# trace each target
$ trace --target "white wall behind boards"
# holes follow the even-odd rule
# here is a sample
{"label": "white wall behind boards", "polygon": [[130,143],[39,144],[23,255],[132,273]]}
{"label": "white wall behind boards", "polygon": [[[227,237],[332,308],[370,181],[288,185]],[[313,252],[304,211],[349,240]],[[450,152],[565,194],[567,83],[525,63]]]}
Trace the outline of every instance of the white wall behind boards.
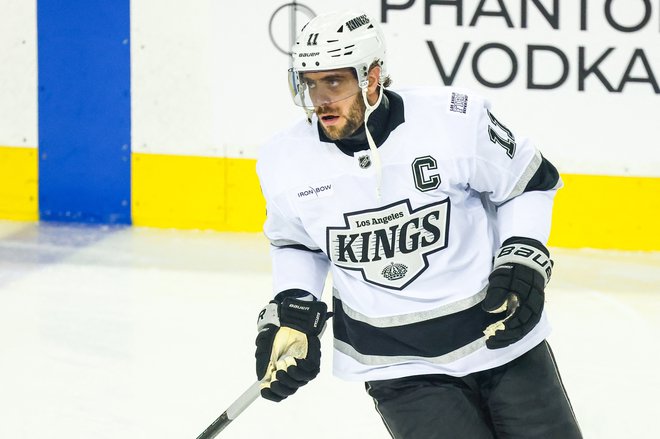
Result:
{"label": "white wall behind boards", "polygon": [[[398,84],[441,84],[438,62],[433,55],[434,50],[447,75],[456,67],[454,83],[472,88],[490,98],[498,118],[517,132],[524,133],[536,140],[540,148],[563,172],[576,173],[649,176],[660,176],[660,155],[654,127],[660,119],[660,1],[654,0],[546,0],[537,2],[522,0],[484,1],[466,0],[455,2],[462,5],[462,15],[454,5],[425,5],[433,2],[415,1],[408,9],[387,9],[384,28],[389,38],[391,69]],[[486,87],[483,82],[504,83],[511,82],[502,88]],[[538,89],[534,86],[554,84],[552,89]],[[465,46],[465,53],[459,64],[459,55]],[[628,27],[629,33],[616,28]],[[543,9],[551,18],[544,18]],[[523,15],[523,4],[528,7]]]}
{"label": "white wall behind boards", "polygon": [[0,146],[11,146],[36,148],[37,143],[37,56],[36,1],[14,0],[0,0]]}
{"label": "white wall behind boards", "polygon": [[[442,84],[439,63],[448,78],[455,69],[453,84],[471,88],[491,99],[498,117],[517,132],[534,138],[544,153],[564,172],[575,173],[647,176],[660,176],[660,155],[655,130],[660,111],[660,0],[486,0],[456,0],[456,6],[435,4],[431,1],[370,0],[359,2],[364,11],[379,19],[384,16],[383,28],[388,39],[390,70],[395,86]],[[268,24],[274,11],[283,3],[263,1],[251,2],[249,12],[233,6],[215,8],[215,77],[216,143],[230,155],[256,157],[256,146],[271,134],[303,114],[290,103],[285,77],[288,61],[272,44],[268,35]],[[274,37],[281,45],[288,44],[288,12],[284,10],[274,18]],[[329,5],[326,1],[308,0],[302,3],[318,13],[353,6],[355,2],[339,0]],[[305,23],[300,13],[298,27]]]}
{"label": "white wall behind boards", "polygon": [[222,79],[213,77],[213,62],[223,42],[214,40],[212,29],[215,24],[213,6],[222,2],[208,0],[132,0],[131,8],[132,151],[137,152],[181,155],[222,156],[223,152],[213,138],[214,108],[213,90],[215,81]]}
{"label": "white wall behind boards", "polygon": [[[431,0],[364,0],[357,5],[376,19],[386,18],[383,27],[388,40],[390,71],[395,87],[442,84],[439,63],[455,85],[468,87],[492,99],[496,116],[518,133],[531,136],[562,172],[660,177],[660,151],[656,128],[660,114],[660,0],[455,0],[454,5],[438,4]],[[288,60],[270,41],[268,26],[274,11],[287,1],[256,0],[248,3],[213,0],[133,0],[131,18],[133,151],[164,154],[242,157],[256,158],[258,145],[278,130],[304,116],[291,102],[286,79]],[[37,146],[36,1],[0,0],[0,146]],[[318,13],[356,6],[353,0],[305,0],[301,3]],[[277,44],[288,46],[289,11],[284,9],[273,18],[273,32]],[[298,29],[305,23],[304,14],[298,13]],[[486,86],[484,82],[507,85],[497,88]]]}

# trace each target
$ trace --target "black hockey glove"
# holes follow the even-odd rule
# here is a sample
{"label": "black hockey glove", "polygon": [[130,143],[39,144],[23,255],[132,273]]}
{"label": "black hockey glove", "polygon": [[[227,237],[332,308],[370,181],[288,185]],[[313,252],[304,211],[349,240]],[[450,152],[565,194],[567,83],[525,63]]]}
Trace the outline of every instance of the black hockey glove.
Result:
{"label": "black hockey glove", "polygon": [[331,314],[327,312],[327,305],[320,301],[304,301],[286,297],[281,303],[275,300],[270,302],[261,312],[258,319],[258,334],[256,340],[256,374],[261,383],[261,397],[277,402],[284,399],[317,376],[320,371],[321,352],[319,339]]}
{"label": "black hockey glove", "polygon": [[544,304],[544,289],[551,276],[553,263],[545,246],[538,241],[530,238],[512,237],[505,241],[495,257],[493,270],[489,277],[489,283],[485,299],[482,303],[483,309],[491,313],[503,313],[503,319],[489,326],[484,333],[487,337],[486,344],[488,348],[493,349],[503,348],[520,340],[532,330],[540,320]]}

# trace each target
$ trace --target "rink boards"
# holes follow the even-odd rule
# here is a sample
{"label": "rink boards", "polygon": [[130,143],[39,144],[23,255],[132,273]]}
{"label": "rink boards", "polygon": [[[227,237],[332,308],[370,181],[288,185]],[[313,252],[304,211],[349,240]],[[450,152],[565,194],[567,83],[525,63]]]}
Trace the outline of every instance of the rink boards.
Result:
{"label": "rink boards", "polygon": [[[231,231],[259,231],[265,217],[265,206],[256,176],[254,159],[195,157],[142,154],[132,154],[132,224],[140,226],[193,229],[209,229]],[[586,247],[631,250],[660,250],[660,235],[655,232],[660,209],[657,196],[660,192],[660,178],[602,176],[562,174],[565,186],[557,195],[553,216],[553,228],[550,244],[554,246],[574,248]],[[0,217],[5,219],[26,220],[39,220],[38,191],[37,151],[33,148],[14,148],[0,147]]]}
{"label": "rink boards", "polygon": [[[121,0],[111,5],[79,0],[61,6],[49,1],[17,2],[0,1],[7,14],[0,15],[0,60],[6,68],[0,70],[0,201],[0,219],[118,223],[157,227],[241,231],[259,231],[265,217],[265,206],[254,170],[258,145],[275,132],[303,116],[290,102],[285,77],[287,60],[269,41],[269,22],[274,23],[274,42],[283,45],[287,39],[286,16],[271,16],[277,5],[265,3],[245,14],[244,7],[205,0],[189,3]],[[383,26],[389,44],[390,70],[396,86],[439,84],[438,68],[446,76],[454,69],[455,81],[491,98],[499,118],[538,141],[540,150],[559,168],[565,183],[556,200],[551,245],[636,250],[660,250],[660,236],[656,231],[660,194],[660,160],[655,131],[659,95],[656,91],[660,60],[657,50],[660,1],[613,9],[604,1],[596,2],[586,11],[571,11],[573,3],[563,2],[561,12],[548,5],[544,15],[538,2],[528,3],[524,17],[515,10],[519,3],[506,1],[498,17],[467,4],[460,24],[453,6],[434,5],[428,20],[416,8],[385,10],[382,2],[366,2],[362,7],[373,16],[387,19]],[[567,55],[565,84],[556,81],[562,74],[556,56]],[[322,1],[309,0],[306,4],[319,13],[327,8]],[[614,29],[616,23],[628,23],[628,29]],[[537,87],[555,82],[552,91]],[[501,86],[484,88],[484,80]],[[352,2],[338,1],[336,7],[348,6]]]}

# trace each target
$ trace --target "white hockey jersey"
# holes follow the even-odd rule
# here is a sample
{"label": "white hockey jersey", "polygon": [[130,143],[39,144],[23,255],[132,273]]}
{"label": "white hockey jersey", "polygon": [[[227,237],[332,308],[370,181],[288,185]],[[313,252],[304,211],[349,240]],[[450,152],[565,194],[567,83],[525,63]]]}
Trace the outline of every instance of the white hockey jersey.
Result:
{"label": "white hockey jersey", "polygon": [[480,97],[455,88],[399,89],[405,121],[396,127],[378,149],[382,166],[380,180],[369,150],[347,155],[333,143],[320,141],[315,117],[312,126],[303,121],[271,139],[260,151],[257,169],[267,205],[267,219],[263,230],[272,244],[274,294],[292,288],[305,290],[320,298],[328,271],[332,272],[333,292],[334,374],[348,380],[368,381],[431,373],[459,376],[505,364],[540,343],[550,332],[546,317],[522,340],[504,349],[490,350],[485,347],[484,328],[502,317],[489,314],[481,309],[494,252],[505,238],[516,235],[534,238],[545,243],[548,237],[552,198],[560,183],[543,191],[523,192],[542,162],[542,155],[527,139],[519,138],[489,112],[489,104]]}

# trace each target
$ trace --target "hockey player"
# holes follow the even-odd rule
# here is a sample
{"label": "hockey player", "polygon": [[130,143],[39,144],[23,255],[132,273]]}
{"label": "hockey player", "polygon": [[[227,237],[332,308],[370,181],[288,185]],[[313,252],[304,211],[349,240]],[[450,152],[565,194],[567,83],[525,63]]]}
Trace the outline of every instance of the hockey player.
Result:
{"label": "hockey player", "polygon": [[492,114],[489,103],[476,94],[453,88],[414,88],[390,91],[384,38],[378,23],[361,12],[340,12],[315,17],[304,27],[292,50],[294,65],[289,73],[294,102],[305,110],[308,119],[273,137],[260,151],[257,169],[268,209],[264,230],[272,245],[274,299],[259,314],[255,363],[263,397],[277,402],[289,396],[319,374],[321,334],[330,315],[320,296],[329,270],[333,280],[334,374],[343,379],[363,381],[393,439],[470,438],[577,438],[581,435],[546,339],[550,331],[544,310],[544,291],[553,271],[547,247],[553,198],[561,183],[558,173],[528,139],[519,136]]}

